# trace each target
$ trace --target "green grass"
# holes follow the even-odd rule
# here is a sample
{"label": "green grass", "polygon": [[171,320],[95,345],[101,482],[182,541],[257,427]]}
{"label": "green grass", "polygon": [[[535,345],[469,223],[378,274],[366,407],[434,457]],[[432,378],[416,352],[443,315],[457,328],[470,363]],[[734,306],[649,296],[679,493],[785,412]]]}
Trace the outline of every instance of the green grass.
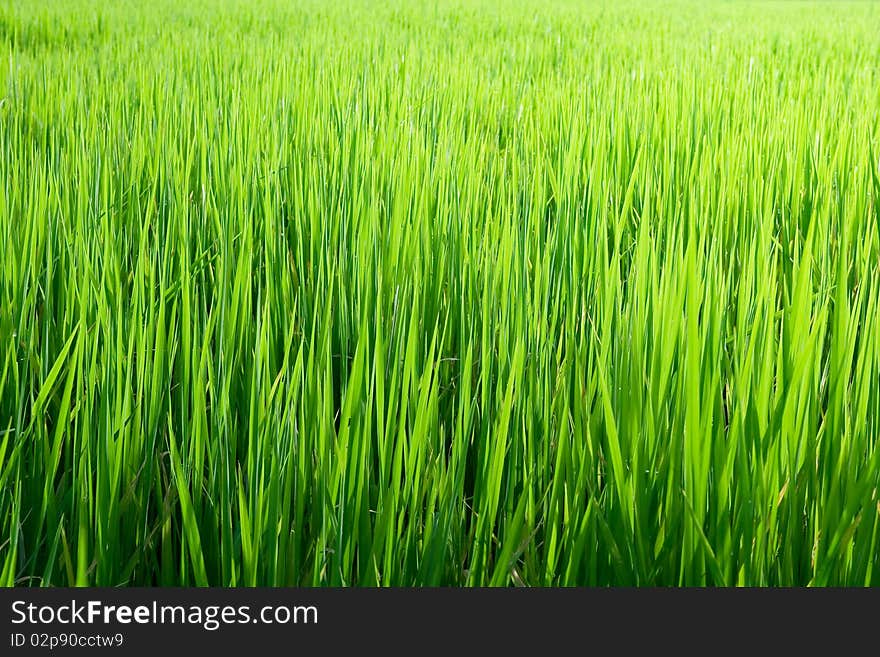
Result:
{"label": "green grass", "polygon": [[0,1],[0,585],[880,585],[880,63],[880,7],[871,3],[583,3],[571,1],[357,0],[162,0],[145,4],[117,0]]}

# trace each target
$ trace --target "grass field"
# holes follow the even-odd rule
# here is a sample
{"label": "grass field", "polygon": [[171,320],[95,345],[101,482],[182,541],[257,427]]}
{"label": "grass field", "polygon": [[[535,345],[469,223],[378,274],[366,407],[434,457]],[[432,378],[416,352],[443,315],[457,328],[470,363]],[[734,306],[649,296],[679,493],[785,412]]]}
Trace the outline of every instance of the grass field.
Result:
{"label": "grass field", "polygon": [[343,0],[159,0],[151,3],[75,0],[0,1],[0,585],[878,585],[880,558],[880,6],[870,3],[583,3],[571,1]]}

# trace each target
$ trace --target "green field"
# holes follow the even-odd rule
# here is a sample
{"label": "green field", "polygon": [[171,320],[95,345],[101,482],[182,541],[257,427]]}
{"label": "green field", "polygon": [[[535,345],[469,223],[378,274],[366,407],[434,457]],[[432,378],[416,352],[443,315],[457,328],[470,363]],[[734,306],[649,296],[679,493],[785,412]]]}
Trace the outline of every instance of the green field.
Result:
{"label": "green field", "polygon": [[870,3],[647,3],[491,0],[159,0],[149,3],[118,0],[0,0],[0,585],[753,585],[880,585],[880,6]]}

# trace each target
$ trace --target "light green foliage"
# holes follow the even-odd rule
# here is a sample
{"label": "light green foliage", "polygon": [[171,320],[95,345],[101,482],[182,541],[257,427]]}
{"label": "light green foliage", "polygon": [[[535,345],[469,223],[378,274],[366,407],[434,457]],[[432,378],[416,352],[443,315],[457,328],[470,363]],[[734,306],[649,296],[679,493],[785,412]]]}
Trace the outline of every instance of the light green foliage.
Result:
{"label": "light green foliage", "polygon": [[878,585],[880,448],[880,10],[874,3],[604,3],[466,0],[158,0],[150,3],[76,0],[0,1],[0,585]]}

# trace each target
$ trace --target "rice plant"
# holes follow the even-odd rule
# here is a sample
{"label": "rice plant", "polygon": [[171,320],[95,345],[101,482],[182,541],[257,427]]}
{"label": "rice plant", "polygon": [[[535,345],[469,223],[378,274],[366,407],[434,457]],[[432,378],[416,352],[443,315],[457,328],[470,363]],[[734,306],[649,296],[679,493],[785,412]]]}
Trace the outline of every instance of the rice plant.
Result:
{"label": "rice plant", "polygon": [[880,8],[871,3],[644,3],[502,0],[158,0],[144,5],[124,0],[0,0],[0,585],[297,586],[878,585],[880,509]]}

